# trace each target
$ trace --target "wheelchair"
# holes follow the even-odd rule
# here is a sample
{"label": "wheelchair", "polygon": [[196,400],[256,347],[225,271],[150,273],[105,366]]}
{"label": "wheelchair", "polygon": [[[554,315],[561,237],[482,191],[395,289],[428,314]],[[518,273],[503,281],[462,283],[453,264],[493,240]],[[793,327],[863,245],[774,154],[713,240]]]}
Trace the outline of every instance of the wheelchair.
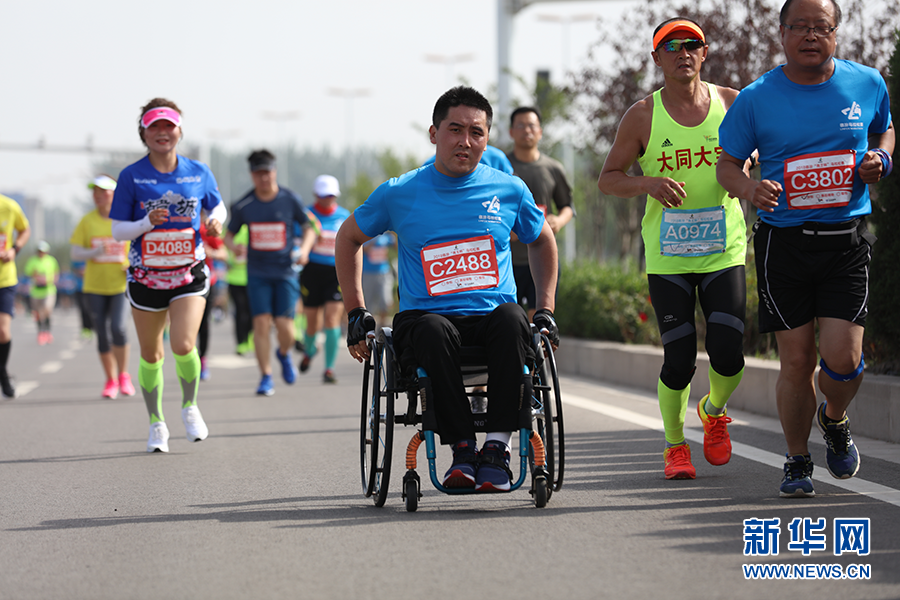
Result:
{"label": "wheelchair", "polygon": [[[446,494],[477,494],[474,489],[445,488],[437,473],[435,433],[437,428],[434,413],[427,408],[430,397],[430,382],[425,371],[415,365],[410,353],[398,357],[390,327],[382,327],[376,332],[370,332],[368,342],[371,357],[364,364],[362,396],[360,451],[363,496],[372,498],[376,507],[383,507],[387,497],[391,473],[395,425],[417,427],[406,451],[406,472],[402,479],[401,496],[408,512],[415,512],[422,494],[420,478],[416,471],[418,448],[425,442],[429,476],[434,487]],[[564,472],[564,423],[557,368],[549,339],[531,324],[534,363],[526,366],[523,382],[531,381],[531,403],[524,402],[520,411],[518,443],[518,477],[511,484],[509,492],[518,490],[530,474],[530,492],[537,508],[545,507],[553,492],[561,489]],[[484,348],[464,347],[460,349],[463,383],[471,397],[486,397],[486,392],[471,389],[488,384],[488,375]],[[473,413],[477,431],[485,432],[485,413]],[[404,393],[407,400],[405,413],[396,413],[396,400]],[[510,467],[514,467],[516,454],[513,450]]]}

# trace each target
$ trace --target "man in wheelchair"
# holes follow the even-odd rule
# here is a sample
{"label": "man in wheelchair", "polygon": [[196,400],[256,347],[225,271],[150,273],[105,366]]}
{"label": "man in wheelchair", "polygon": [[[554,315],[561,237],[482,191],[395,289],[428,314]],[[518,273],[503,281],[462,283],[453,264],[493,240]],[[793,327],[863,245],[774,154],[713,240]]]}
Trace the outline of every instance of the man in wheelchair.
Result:
{"label": "man in wheelchair", "polygon": [[[393,320],[393,337],[399,353],[410,347],[417,363],[431,378],[432,400],[442,444],[452,445],[454,460],[443,481],[444,487],[497,491],[510,490],[509,449],[512,431],[518,429],[519,408],[524,401],[523,369],[534,360],[527,314],[517,303],[510,251],[510,234],[527,244],[539,307],[532,321],[541,330],[545,330],[554,348],[560,339],[553,315],[557,268],[557,249],[554,235],[526,185],[520,179],[479,163],[488,141],[493,112],[489,103],[477,90],[459,85],[441,96],[434,107],[430,138],[436,146],[436,162],[381,184],[341,227],[336,242],[336,268],[349,317],[348,342],[350,354],[360,362],[368,359],[367,333],[375,329],[375,320],[366,309],[361,287],[361,246],[368,240],[391,229],[398,237],[400,311]],[[480,453],[476,447],[474,420],[462,378],[459,351],[461,346],[485,347],[489,374],[486,442]]]}

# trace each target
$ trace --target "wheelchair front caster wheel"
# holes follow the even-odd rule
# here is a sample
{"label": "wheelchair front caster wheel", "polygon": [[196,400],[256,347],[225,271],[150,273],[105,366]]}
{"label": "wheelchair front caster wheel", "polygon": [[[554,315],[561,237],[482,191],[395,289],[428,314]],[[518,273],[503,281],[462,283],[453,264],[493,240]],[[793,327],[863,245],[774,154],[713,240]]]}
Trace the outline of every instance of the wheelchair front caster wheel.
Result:
{"label": "wheelchair front caster wheel", "polygon": [[547,479],[543,477],[534,478],[533,485],[533,489],[532,491],[536,508],[542,508],[546,506],[549,498],[549,487]]}
{"label": "wheelchair front caster wheel", "polygon": [[404,492],[407,512],[414,512],[417,510],[419,494],[418,483],[416,480],[409,478],[404,484]]}

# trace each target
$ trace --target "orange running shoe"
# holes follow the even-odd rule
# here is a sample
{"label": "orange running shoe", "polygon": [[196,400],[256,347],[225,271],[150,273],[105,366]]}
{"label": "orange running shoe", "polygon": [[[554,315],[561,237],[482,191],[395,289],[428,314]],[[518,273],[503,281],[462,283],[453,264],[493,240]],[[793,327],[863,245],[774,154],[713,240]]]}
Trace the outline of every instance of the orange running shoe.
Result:
{"label": "orange running shoe", "polygon": [[704,431],[704,441],[703,446],[704,456],[710,464],[718,466],[728,463],[733,453],[727,426],[733,420],[724,413],[720,416],[710,416],[705,410],[705,404],[710,394],[706,394],[699,402],[697,408],[698,415],[703,425]]}
{"label": "orange running shoe", "polygon": [[696,479],[696,471],[691,462],[691,455],[690,448],[687,443],[668,448],[664,451],[665,471],[665,479]]}

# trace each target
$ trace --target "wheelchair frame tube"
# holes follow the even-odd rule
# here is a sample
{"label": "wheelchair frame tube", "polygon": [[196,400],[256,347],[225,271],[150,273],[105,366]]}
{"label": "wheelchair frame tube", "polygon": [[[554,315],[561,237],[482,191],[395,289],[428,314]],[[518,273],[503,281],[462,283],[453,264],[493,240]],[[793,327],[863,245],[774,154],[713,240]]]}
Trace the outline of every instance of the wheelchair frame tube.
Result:
{"label": "wheelchair frame tube", "polygon": [[[433,431],[425,430],[423,434],[425,438],[426,450],[430,478],[435,488],[444,493],[454,495],[476,494],[481,493],[472,488],[448,488],[442,485],[438,477],[436,469],[436,454],[435,435]],[[512,483],[509,492],[514,491],[521,487],[529,473],[528,460],[530,444],[529,437],[531,430],[523,428],[519,430],[519,448],[520,466],[519,475],[516,481]]]}

